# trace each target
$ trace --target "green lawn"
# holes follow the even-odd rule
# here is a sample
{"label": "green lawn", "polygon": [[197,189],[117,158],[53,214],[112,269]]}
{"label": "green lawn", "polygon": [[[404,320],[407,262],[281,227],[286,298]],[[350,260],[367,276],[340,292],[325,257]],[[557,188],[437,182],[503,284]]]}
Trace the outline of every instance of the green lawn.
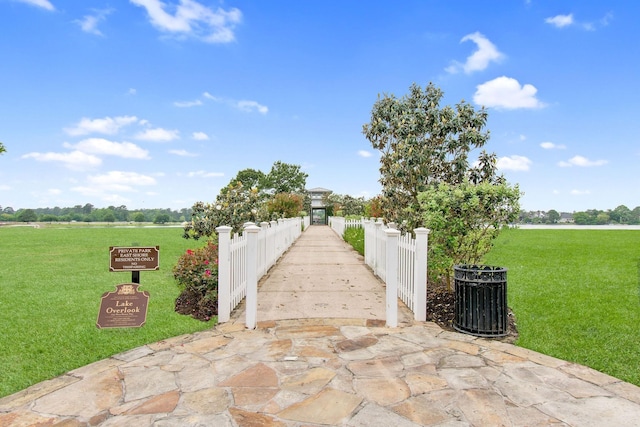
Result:
{"label": "green lawn", "polygon": [[[0,227],[0,373],[0,396],[5,396],[73,369],[135,347],[162,339],[213,327],[213,322],[205,323],[175,313],[173,304],[179,292],[171,273],[179,255],[189,248],[196,248],[204,243],[182,239],[182,228],[137,228],[55,227],[38,229],[27,227]],[[109,272],[109,246],[160,246],[160,271],[144,271],[140,273],[140,289],[150,292],[147,321],[142,328],[98,329],[96,324],[102,293],[114,291],[117,284],[131,282],[131,274],[127,272]]]}
{"label": "green lawn", "polygon": [[585,365],[640,386],[640,230],[530,230],[512,229],[502,233],[486,259],[486,264],[508,267],[508,301],[516,315],[520,336],[517,345],[559,358]]}

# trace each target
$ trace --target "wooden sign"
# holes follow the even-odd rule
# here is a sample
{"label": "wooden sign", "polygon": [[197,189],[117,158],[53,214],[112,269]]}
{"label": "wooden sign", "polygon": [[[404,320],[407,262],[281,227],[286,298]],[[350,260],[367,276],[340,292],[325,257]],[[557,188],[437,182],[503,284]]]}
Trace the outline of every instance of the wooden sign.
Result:
{"label": "wooden sign", "polygon": [[139,284],[131,283],[116,285],[116,292],[106,292],[102,296],[99,314],[96,324],[98,328],[112,328],[141,327],[146,321],[149,293],[146,291],[138,291]]}
{"label": "wooden sign", "polygon": [[159,270],[159,246],[154,247],[110,247],[110,271],[138,271]]}

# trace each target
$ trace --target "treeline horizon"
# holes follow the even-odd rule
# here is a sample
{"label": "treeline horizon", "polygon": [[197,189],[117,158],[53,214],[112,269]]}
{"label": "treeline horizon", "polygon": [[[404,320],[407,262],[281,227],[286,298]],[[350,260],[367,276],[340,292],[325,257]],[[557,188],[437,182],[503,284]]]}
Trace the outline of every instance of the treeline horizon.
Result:
{"label": "treeline horizon", "polygon": [[72,207],[34,208],[21,209],[15,210],[11,207],[0,208],[0,222],[151,222],[156,223],[183,222],[191,219],[192,208],[183,208],[179,210],[173,210],[169,208],[158,208],[128,209],[125,205],[115,206],[109,206],[105,208],[96,208],[93,204],[88,203],[84,205],[76,205]]}
{"label": "treeline horizon", "polygon": [[[11,207],[0,207],[0,222],[151,222],[158,223],[191,221],[192,208],[182,208],[178,210],[167,208],[155,208],[129,209],[124,205],[98,208],[88,202],[87,204],[70,207],[23,208],[15,210]],[[620,205],[613,209],[602,210],[598,209],[589,209],[584,211],[560,212],[553,209],[547,211],[539,210],[522,210],[519,216],[518,223],[539,224],[550,224],[573,223],[579,225],[590,225],[623,224],[636,225],[640,224],[640,206],[630,209],[624,205]],[[345,213],[349,213],[350,209],[345,209]],[[357,212],[361,209],[353,209]]]}

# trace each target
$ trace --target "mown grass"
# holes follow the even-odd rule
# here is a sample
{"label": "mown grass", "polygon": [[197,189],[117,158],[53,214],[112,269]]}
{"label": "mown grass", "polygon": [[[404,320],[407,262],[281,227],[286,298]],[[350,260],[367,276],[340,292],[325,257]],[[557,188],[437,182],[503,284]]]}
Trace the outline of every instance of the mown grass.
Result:
{"label": "mown grass", "polygon": [[364,229],[360,227],[351,227],[344,230],[343,239],[353,247],[360,255],[364,255]]}
{"label": "mown grass", "polygon": [[517,345],[565,360],[582,364],[640,386],[640,230],[531,230],[511,229],[503,232],[484,261],[488,264],[508,267],[508,302],[516,314],[520,336]]}
{"label": "mown grass", "polygon": [[[136,228],[56,227],[35,229],[27,227],[0,227],[0,373],[0,396],[4,396],[76,368],[135,347],[167,338],[212,327],[214,322],[204,323],[174,312],[174,302],[180,292],[170,272],[179,257],[187,248],[196,248],[204,243],[183,239],[181,228]],[[150,297],[146,324],[140,328],[98,329],[96,324],[102,293],[114,291],[117,284],[131,282],[131,274],[127,272],[109,272],[109,246],[160,246],[160,271],[144,271],[140,273],[140,289],[150,292]]]}

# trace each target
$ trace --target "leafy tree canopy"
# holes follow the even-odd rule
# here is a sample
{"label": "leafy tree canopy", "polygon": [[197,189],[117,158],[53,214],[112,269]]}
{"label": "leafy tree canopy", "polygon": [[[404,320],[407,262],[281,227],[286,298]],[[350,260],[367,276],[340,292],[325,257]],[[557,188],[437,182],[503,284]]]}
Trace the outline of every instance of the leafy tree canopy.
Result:
{"label": "leafy tree canopy", "polygon": [[289,164],[280,161],[276,161],[273,165],[270,171],[266,176],[262,188],[274,194],[283,193],[294,193],[301,194],[305,192],[307,174],[301,171],[301,166],[297,165]]}
{"label": "leafy tree canopy", "polygon": [[484,146],[489,138],[489,132],[483,130],[487,121],[487,111],[483,108],[478,111],[463,100],[453,108],[449,106],[440,107],[444,92],[431,83],[424,89],[414,83],[410,88],[409,94],[401,98],[390,95],[379,97],[372,110],[370,123],[363,125],[363,133],[375,149],[381,151],[380,181],[382,185],[382,207],[387,221],[399,222],[408,221],[410,227],[417,225],[403,211],[418,208],[417,198],[418,194],[439,183],[460,184],[467,178],[472,183],[487,182],[499,182],[502,178],[496,176],[496,156],[482,151],[478,158],[477,166],[470,166],[469,157],[471,150]]}
{"label": "leafy tree canopy", "polygon": [[4,153],[5,151],[6,153],[6,149],[3,143],[1,141],[0,143],[0,154]]}

